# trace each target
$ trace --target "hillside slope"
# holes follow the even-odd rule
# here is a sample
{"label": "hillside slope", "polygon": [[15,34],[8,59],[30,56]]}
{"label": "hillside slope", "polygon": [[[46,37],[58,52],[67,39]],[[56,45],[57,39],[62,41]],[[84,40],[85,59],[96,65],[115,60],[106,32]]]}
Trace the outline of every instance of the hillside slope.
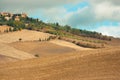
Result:
{"label": "hillside slope", "polygon": [[34,56],[30,54],[16,49],[12,47],[7,45],[7,44],[0,43],[0,55],[2,55],[14,58],[22,60],[24,59],[35,58]]}
{"label": "hillside slope", "polygon": [[120,52],[119,48],[117,48],[113,50],[111,49],[106,49],[103,51],[99,50],[93,51],[87,51],[79,52],[75,54],[75,53],[68,54],[51,57],[34,59],[23,61],[12,63],[7,64],[3,65],[0,65],[0,79],[5,80],[49,80],[47,79],[52,80],[119,80],[120,72],[120,68],[119,70],[120,64]]}
{"label": "hillside slope", "polygon": [[0,64],[5,64],[9,62],[15,62],[19,60],[20,59],[18,59],[11,57],[3,55],[0,55]]}
{"label": "hillside slope", "polygon": [[23,42],[18,42],[10,43],[9,45],[17,49],[34,55],[39,55],[39,57],[48,56],[58,55],[59,53],[59,55],[64,54],[66,54],[70,52],[75,52],[75,49],[73,48],[67,47],[60,45],[62,46],[58,45],[57,45],[48,41],[41,42],[37,41],[27,41]]}
{"label": "hillside slope", "polygon": [[41,38],[43,40],[49,37],[51,34],[47,34],[47,33],[40,32],[29,30],[24,30],[20,31],[12,32],[0,35],[0,42],[6,43],[10,43],[14,42],[19,41],[20,37],[22,40],[23,41],[30,41],[39,40]]}
{"label": "hillside slope", "polygon": [[49,42],[52,42],[50,43],[56,44],[62,46],[68,47],[72,48],[76,50],[91,50],[93,49],[81,47],[70,42],[65,41],[61,40],[53,40]]}
{"label": "hillside slope", "polygon": [[[90,49],[80,47],[72,43],[61,40],[56,40],[46,41],[46,40],[48,38],[53,35],[46,33],[35,31],[27,30],[24,30],[20,31],[12,32],[0,34],[0,54],[6,56],[18,59],[25,59],[34,58],[35,55],[40,55],[38,56],[47,55],[51,55],[62,54],[66,53],[73,52],[76,50],[88,50]],[[39,41],[39,39],[44,40],[45,40],[45,41]],[[19,41],[20,37],[23,40]],[[59,45],[62,44],[64,45]]]}

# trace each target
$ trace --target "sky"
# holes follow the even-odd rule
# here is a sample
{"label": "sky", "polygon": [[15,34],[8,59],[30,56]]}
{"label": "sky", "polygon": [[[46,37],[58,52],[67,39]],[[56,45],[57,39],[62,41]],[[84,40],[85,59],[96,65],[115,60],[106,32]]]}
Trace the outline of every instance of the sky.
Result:
{"label": "sky", "polygon": [[102,34],[116,37],[120,37],[120,1],[118,0],[0,0],[0,12],[5,12],[18,13],[22,13],[22,12],[26,13],[31,17],[35,18],[39,18],[41,20],[45,22],[51,23],[51,22],[53,23],[57,22],[62,25],[66,25],[66,24],[71,26],[75,28],[88,30],[92,31],[96,31],[102,33]]}

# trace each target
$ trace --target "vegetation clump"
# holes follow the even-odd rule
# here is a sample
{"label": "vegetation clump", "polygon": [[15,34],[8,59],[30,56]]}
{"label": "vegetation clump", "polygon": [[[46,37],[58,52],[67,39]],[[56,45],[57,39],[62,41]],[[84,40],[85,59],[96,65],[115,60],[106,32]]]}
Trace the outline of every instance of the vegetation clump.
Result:
{"label": "vegetation clump", "polygon": [[19,41],[22,41],[22,38],[19,38]]}
{"label": "vegetation clump", "polygon": [[35,57],[39,57],[39,55],[37,54],[35,54]]}

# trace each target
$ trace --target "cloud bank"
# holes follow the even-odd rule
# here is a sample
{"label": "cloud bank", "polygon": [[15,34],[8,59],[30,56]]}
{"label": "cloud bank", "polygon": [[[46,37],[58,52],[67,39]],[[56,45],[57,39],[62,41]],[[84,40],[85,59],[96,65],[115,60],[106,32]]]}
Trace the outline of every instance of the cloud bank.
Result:
{"label": "cloud bank", "polygon": [[[100,29],[102,30],[99,30],[103,33],[102,31],[106,29],[110,34],[107,35],[111,35],[120,37],[120,33],[119,35],[120,30],[120,26],[117,25],[117,26],[113,24],[109,25],[106,25],[102,24],[106,21],[110,22],[109,23],[113,22],[118,23],[120,23],[120,1],[118,0],[1,0],[0,3],[0,10],[1,12],[4,11],[16,13],[26,12],[28,14],[32,17],[37,17],[43,20],[43,21],[50,22],[59,22],[59,23],[64,25],[67,24],[77,28],[88,29],[92,30],[92,29],[97,31]],[[117,33],[112,31],[111,29],[115,30],[116,29],[117,29]],[[110,29],[107,29],[108,27]],[[98,24],[99,22],[99,26]],[[106,26],[106,28],[104,27]]]}

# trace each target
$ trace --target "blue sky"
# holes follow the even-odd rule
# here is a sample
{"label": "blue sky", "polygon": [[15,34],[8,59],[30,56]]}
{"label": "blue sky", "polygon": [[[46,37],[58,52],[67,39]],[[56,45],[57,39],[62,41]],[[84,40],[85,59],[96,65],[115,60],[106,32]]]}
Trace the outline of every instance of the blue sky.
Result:
{"label": "blue sky", "polygon": [[0,12],[7,11],[7,12],[18,13],[24,12],[28,14],[30,17],[39,18],[39,19],[44,21],[45,22],[54,22],[52,23],[58,22],[63,25],[67,25],[66,24],[76,28],[89,30],[93,31],[97,31],[103,33],[103,34],[118,37],[120,37],[120,1],[118,0],[50,0],[28,0],[1,0],[0,3]]}
{"label": "blue sky", "polygon": [[78,10],[79,9],[81,9],[87,6],[89,6],[89,3],[84,1],[85,2],[81,2],[74,5],[68,4],[64,5],[65,9],[66,7],[67,12],[74,12]]}

